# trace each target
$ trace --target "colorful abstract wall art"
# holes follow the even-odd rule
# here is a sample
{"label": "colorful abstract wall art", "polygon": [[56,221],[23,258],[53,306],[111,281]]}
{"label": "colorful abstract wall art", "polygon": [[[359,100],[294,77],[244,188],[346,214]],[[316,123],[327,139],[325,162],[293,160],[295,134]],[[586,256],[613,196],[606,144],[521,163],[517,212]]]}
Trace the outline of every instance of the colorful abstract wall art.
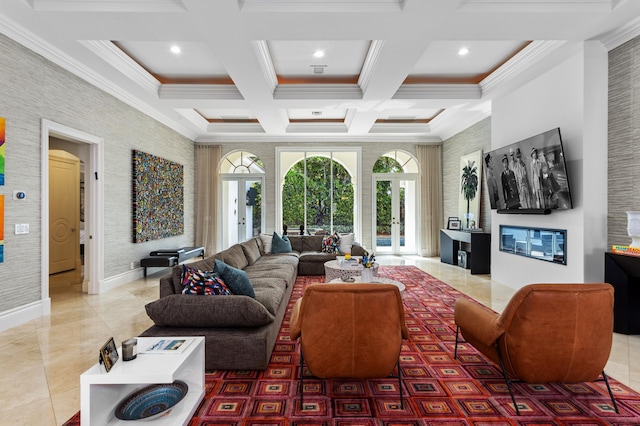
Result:
{"label": "colorful abstract wall art", "polygon": [[6,119],[0,116],[0,185],[4,186],[5,178],[5,125]]}
{"label": "colorful abstract wall art", "polygon": [[132,150],[132,174],[133,186],[132,190],[133,212],[133,242],[138,243],[184,234],[184,198],[183,189],[184,171],[182,165],[141,151]]}

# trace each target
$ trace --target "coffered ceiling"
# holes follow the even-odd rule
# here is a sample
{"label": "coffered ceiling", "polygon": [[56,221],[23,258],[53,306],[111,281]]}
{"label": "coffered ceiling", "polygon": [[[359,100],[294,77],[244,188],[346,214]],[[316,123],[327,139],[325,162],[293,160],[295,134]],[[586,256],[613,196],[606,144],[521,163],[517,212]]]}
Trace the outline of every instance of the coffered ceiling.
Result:
{"label": "coffered ceiling", "polygon": [[608,50],[640,33],[640,0],[349,0],[1,0],[0,23],[1,32],[196,141],[318,141],[322,140],[441,141],[490,115],[491,99],[512,89],[559,62],[585,40],[601,40]]}

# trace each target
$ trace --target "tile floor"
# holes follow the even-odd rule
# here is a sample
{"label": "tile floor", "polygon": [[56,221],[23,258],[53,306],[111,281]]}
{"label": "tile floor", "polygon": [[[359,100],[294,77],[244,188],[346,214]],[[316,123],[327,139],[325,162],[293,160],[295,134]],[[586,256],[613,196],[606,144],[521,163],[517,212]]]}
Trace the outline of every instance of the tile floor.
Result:
{"label": "tile floor", "polygon": [[[81,294],[80,284],[73,284],[64,273],[51,278],[52,315],[38,319],[0,333],[0,425],[61,425],[80,409],[79,375],[97,361],[97,349],[112,335],[118,344],[151,326],[143,305],[158,298],[158,279],[169,272],[166,268],[147,277],[125,285],[101,295]],[[494,282],[487,276],[470,275],[468,270],[440,263],[439,259],[428,259],[417,257],[387,257],[378,257],[379,264],[414,265],[497,311],[501,311],[513,293],[512,289]],[[640,392],[640,337],[615,334],[613,349],[605,371],[611,376]]]}

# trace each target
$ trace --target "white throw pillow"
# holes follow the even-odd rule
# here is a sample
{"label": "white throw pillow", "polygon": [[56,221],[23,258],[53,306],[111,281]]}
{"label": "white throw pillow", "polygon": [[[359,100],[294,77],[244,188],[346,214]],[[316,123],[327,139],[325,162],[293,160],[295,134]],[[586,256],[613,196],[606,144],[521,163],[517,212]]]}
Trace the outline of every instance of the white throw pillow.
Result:
{"label": "white throw pillow", "polygon": [[265,234],[260,234],[260,238],[263,244],[264,248],[264,253],[266,254],[270,254],[271,252],[272,241],[273,235]]}
{"label": "white throw pillow", "polygon": [[343,254],[348,252],[350,253],[352,249],[352,246],[354,242],[354,236],[353,232],[348,234],[341,234],[340,237],[339,248],[339,252]]}

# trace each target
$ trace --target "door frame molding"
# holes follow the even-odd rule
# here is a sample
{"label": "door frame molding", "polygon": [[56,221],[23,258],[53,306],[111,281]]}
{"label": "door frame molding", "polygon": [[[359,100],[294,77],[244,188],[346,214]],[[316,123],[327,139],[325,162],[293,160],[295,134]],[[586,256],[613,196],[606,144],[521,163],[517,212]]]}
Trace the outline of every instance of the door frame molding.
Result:
{"label": "door frame molding", "polygon": [[51,136],[66,140],[70,142],[87,144],[89,149],[89,163],[85,165],[85,184],[87,199],[85,199],[85,215],[89,218],[85,244],[89,243],[85,265],[89,266],[87,293],[92,294],[99,294],[103,288],[104,280],[104,186],[103,182],[104,170],[104,139],[100,137],[42,118],[41,123],[41,255],[41,291],[43,300],[49,300],[49,160],[49,140]]}
{"label": "door frame molding", "polygon": [[[219,204],[220,206],[224,205],[225,200],[223,200],[223,186],[226,181],[244,181],[253,180],[261,182],[262,193],[261,194],[262,200],[261,223],[261,233],[265,233],[266,219],[266,205],[265,182],[266,181],[264,173],[220,173]],[[226,230],[229,224],[225,224],[221,220],[220,227],[221,231],[219,244],[223,244],[224,238],[222,235]],[[225,250],[228,247],[224,247]]]}
{"label": "door frame molding", "polygon": [[[371,192],[372,200],[372,251],[375,251],[377,247],[377,217],[376,206],[377,200],[376,181],[381,180],[399,181],[404,180],[414,180],[416,187],[416,197],[419,197],[420,191],[420,181],[418,173],[372,173],[372,188]],[[415,227],[418,238],[416,240],[416,246],[414,251],[402,251],[400,246],[397,253],[393,251],[393,240],[392,243],[392,248],[390,252],[384,252],[383,254],[395,255],[408,254],[406,255],[418,254],[420,243],[419,238],[421,230],[420,229],[421,223],[419,203],[416,203],[415,220],[416,220]]]}

